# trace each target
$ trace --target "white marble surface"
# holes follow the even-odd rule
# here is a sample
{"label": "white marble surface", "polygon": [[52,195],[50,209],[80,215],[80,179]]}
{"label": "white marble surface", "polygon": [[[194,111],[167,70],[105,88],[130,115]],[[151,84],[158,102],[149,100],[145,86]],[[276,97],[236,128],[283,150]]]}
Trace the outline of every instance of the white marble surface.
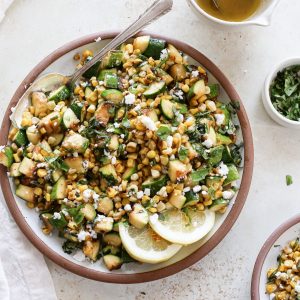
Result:
{"label": "white marble surface", "polygon": [[[190,268],[163,280],[138,285],[115,285],[96,282],[85,279],[68,272],[49,261],[48,263],[56,288],[58,299],[68,300],[83,299],[186,299],[209,300],[231,299],[244,300],[250,299],[250,282],[253,265],[258,252],[267,236],[282,222],[300,211],[300,135],[298,131],[283,128],[271,121],[264,111],[260,97],[261,88],[265,77],[272,66],[288,56],[300,56],[299,23],[300,0],[282,0],[275,12],[271,26],[266,28],[255,27],[235,28],[223,28],[195,15],[188,6],[186,0],[175,0],[173,11],[149,27],[150,30],[188,42],[208,56],[224,71],[236,87],[242,98],[252,124],[255,146],[255,167],[252,185],[247,202],[236,224],[227,236],[211,254]],[[52,51],[66,42],[86,34],[103,30],[119,29],[130,23],[151,1],[123,0],[15,0],[0,27],[0,64],[1,68],[0,95],[0,120],[15,89],[31,68]],[[286,173],[294,177],[294,185],[287,187],[284,182]]]}

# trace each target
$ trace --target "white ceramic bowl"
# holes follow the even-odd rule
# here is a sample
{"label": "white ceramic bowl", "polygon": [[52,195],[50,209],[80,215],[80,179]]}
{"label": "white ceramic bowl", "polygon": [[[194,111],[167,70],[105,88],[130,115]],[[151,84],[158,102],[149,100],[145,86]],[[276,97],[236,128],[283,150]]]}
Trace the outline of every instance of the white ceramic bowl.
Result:
{"label": "white ceramic bowl", "polygon": [[272,82],[276,76],[278,72],[282,70],[287,67],[294,65],[300,65],[300,58],[288,58],[275,67],[266,78],[262,93],[262,98],[264,106],[267,112],[271,118],[279,124],[285,127],[292,128],[300,128],[300,121],[296,121],[290,120],[289,119],[285,117],[276,110],[271,101],[269,89]]}
{"label": "white ceramic bowl", "polygon": [[196,12],[201,14],[211,20],[222,25],[237,26],[254,25],[265,26],[269,26],[271,21],[271,17],[274,10],[276,6],[279,2],[281,0],[262,0],[262,3],[259,8],[254,14],[244,21],[234,22],[222,20],[212,16],[205,11],[198,5],[196,0],[188,0],[188,1],[196,11]]}
{"label": "white ceramic bowl", "polygon": [[266,241],[261,249],[256,261],[253,272],[252,276],[251,291],[251,300],[270,300],[270,296],[266,294],[267,272],[270,268],[273,268],[277,266],[277,257],[280,253],[284,246],[285,246],[291,241],[299,237],[300,229],[300,215],[298,214],[281,225],[274,231]]}

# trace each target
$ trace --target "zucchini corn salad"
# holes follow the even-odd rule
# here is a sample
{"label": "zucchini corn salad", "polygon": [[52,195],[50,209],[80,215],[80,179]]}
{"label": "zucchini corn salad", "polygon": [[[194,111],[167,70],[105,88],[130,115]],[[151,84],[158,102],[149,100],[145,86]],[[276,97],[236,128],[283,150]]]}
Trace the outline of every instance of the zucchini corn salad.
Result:
{"label": "zucchini corn salad", "polygon": [[[134,261],[157,263],[170,258],[184,245],[193,243],[205,236],[214,225],[215,212],[224,213],[236,191],[236,182],[239,178],[238,167],[241,163],[240,145],[235,144],[237,127],[232,120],[238,106],[218,102],[219,88],[218,84],[208,84],[208,75],[202,67],[188,64],[186,57],[171,44],[146,36],[141,36],[109,53],[106,58],[88,70],[72,92],[66,85],[47,93],[39,91],[31,93],[31,104],[23,114],[20,128],[13,127],[9,134],[9,145],[1,147],[0,162],[7,167],[16,187],[16,195],[27,202],[27,207],[36,209],[43,224],[42,229],[45,234],[56,232],[64,239],[63,250],[80,260],[87,259],[94,262],[101,258],[109,270],[120,268],[123,263]],[[82,54],[75,55],[79,68],[94,55],[86,49]]]}
{"label": "zucchini corn salad", "polygon": [[277,267],[269,269],[267,275],[267,280],[266,291],[270,296],[270,300],[300,300],[300,249],[299,238],[297,238],[284,247],[277,259],[278,263]]}

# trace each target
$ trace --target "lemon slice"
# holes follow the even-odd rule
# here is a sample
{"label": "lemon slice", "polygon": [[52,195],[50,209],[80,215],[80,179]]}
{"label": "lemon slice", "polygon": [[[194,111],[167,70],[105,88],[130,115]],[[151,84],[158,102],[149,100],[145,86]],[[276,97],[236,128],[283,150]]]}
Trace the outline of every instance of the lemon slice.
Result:
{"label": "lemon slice", "polygon": [[184,245],[188,245],[193,243],[199,240],[205,236],[213,227],[215,222],[215,213],[209,210],[201,211],[191,208],[187,208],[184,212],[180,210],[176,209],[167,210],[159,215],[155,214],[151,216],[149,222],[152,229],[160,236],[172,243]]}
{"label": "lemon slice", "polygon": [[176,254],[180,250],[182,246],[180,245],[172,244],[159,236],[152,230],[150,226],[147,226],[142,229],[138,229],[133,226],[122,223],[119,226],[119,231],[122,243],[127,252],[135,259],[141,262],[149,263],[153,264],[168,260],[170,258]]}

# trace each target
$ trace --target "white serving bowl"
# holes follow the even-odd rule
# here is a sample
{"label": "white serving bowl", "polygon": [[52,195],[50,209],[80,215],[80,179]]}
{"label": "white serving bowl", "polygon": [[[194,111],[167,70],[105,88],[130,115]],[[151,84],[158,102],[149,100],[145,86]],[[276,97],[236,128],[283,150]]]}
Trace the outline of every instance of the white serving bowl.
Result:
{"label": "white serving bowl", "polygon": [[300,65],[300,58],[289,58],[283,61],[274,68],[266,78],[262,93],[262,98],[264,106],[267,112],[272,119],[279,124],[285,127],[292,128],[300,128],[300,121],[294,121],[289,119],[285,117],[276,110],[271,101],[269,88],[272,82],[275,78],[278,72],[286,68],[287,67],[294,65]]}
{"label": "white serving bowl", "polygon": [[271,17],[274,10],[276,6],[279,2],[281,0],[262,0],[262,3],[257,11],[251,16],[247,19],[243,21],[235,22],[227,21],[214,17],[213,16],[209,14],[198,5],[196,0],[188,0],[188,1],[196,11],[196,12],[201,14],[211,20],[222,25],[237,26],[254,25],[265,26],[269,26],[271,21]]}

